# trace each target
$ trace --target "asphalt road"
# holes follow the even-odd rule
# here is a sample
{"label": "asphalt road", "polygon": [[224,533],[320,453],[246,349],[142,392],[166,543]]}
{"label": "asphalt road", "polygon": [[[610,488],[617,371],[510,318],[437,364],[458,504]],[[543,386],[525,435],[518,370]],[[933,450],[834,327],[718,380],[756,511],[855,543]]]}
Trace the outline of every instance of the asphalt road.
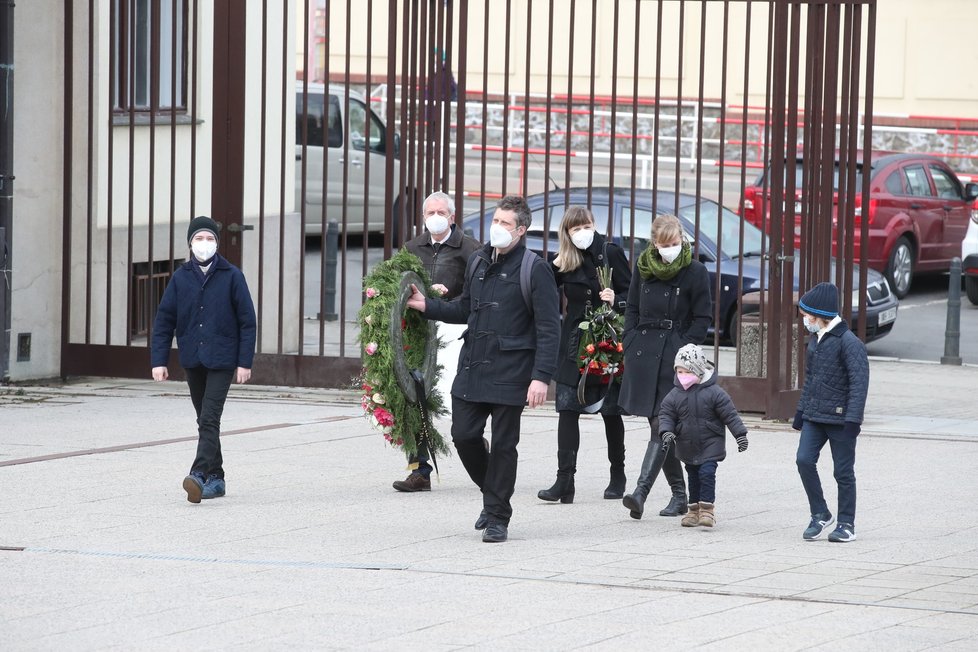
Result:
{"label": "asphalt road", "polygon": [[[890,334],[866,346],[870,355],[936,362],[940,361],[945,352],[945,339],[949,277],[945,275],[932,275],[915,278],[909,295],[900,302],[897,320]],[[960,327],[959,354],[965,364],[978,364],[978,307],[969,302],[962,288],[962,300],[960,310]]]}

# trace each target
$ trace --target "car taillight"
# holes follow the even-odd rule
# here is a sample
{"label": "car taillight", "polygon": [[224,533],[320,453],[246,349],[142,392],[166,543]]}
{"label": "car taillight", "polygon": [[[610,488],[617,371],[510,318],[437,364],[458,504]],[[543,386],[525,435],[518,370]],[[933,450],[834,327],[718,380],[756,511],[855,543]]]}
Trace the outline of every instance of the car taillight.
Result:
{"label": "car taillight", "polygon": [[748,219],[748,221],[756,225],[756,218],[754,214],[755,206],[755,201],[757,194],[756,188],[752,187],[747,187],[744,191],[743,199],[741,204],[742,208],[741,214]]}
{"label": "car taillight", "polygon": [[[857,195],[855,198],[855,205],[854,212],[856,225],[860,225],[862,220],[863,213],[861,204],[862,200],[861,195]],[[868,224],[872,224],[874,220],[876,211],[878,204],[878,199],[870,199],[868,210]]]}

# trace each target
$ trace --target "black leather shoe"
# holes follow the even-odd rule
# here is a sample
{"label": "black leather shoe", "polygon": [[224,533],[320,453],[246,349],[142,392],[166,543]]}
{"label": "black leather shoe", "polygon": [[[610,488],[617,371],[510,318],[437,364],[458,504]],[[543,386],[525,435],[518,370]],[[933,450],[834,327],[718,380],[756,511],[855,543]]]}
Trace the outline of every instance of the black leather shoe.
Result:
{"label": "black leather shoe", "polygon": [[485,510],[482,510],[478,518],[475,523],[474,528],[477,530],[483,530],[487,528],[489,524],[489,519],[487,514]]}
{"label": "black leather shoe", "polygon": [[668,505],[658,513],[662,516],[673,517],[685,514],[688,512],[687,498],[685,494],[673,494],[673,495]]}
{"label": "black leather shoe", "polygon": [[483,534],[482,541],[488,543],[506,542],[508,538],[508,529],[506,525],[497,522],[495,523],[490,523]]}

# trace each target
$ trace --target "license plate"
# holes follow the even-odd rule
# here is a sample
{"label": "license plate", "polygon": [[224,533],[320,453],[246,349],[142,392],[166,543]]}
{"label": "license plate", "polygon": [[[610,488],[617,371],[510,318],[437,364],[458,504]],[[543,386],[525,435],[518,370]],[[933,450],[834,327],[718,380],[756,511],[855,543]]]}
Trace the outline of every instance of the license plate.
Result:
{"label": "license plate", "polygon": [[878,323],[879,326],[882,326],[894,321],[896,318],[898,308],[894,307],[883,311],[879,314]]}

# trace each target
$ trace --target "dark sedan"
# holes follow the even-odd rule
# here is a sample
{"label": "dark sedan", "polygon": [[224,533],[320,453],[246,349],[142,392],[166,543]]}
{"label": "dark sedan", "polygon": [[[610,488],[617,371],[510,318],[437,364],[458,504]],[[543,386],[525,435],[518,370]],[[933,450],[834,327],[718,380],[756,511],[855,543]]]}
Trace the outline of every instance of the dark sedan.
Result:
{"label": "dark sedan", "polygon": [[[682,222],[690,240],[694,241],[696,215],[699,210],[699,257],[711,274],[711,289],[715,290],[718,258],[720,276],[720,337],[731,342],[737,326],[737,311],[741,303],[738,293],[738,279],[741,265],[743,270],[742,294],[759,293],[765,272],[761,256],[765,238],[761,231],[731,211],[710,200],[686,194],[658,191],[653,211],[653,193],[649,190],[635,190],[635,203],[632,207],[632,189],[616,189],[612,203],[608,188],[591,188],[591,205],[598,232],[607,233],[610,219],[614,241],[630,253],[632,246],[637,254],[648,244],[654,215],[675,212]],[[534,218],[527,234],[527,247],[542,255],[545,235],[548,254],[552,257],[557,247],[558,227],[565,211],[565,197],[569,196],[569,205],[588,205],[588,189],[577,188],[568,190],[557,190],[526,197]],[[868,284],[866,341],[881,338],[891,330],[896,319],[898,303],[882,274],[869,269]],[[463,229],[478,238],[488,233],[494,209],[490,208],[483,214],[471,214],[463,220]],[[716,234],[722,216],[719,248],[711,236]],[[859,304],[854,292],[852,306]],[[758,303],[747,301],[744,307],[754,305]],[[743,247],[739,244],[743,227]]]}

